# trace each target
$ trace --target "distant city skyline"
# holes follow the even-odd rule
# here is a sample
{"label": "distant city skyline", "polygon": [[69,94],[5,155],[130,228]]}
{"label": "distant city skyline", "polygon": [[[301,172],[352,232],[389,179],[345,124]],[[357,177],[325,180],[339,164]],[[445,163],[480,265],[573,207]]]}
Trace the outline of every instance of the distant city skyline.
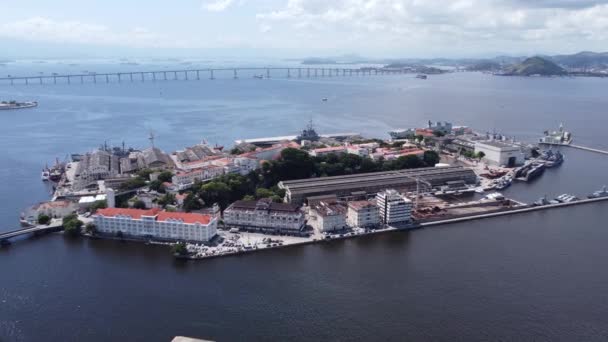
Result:
{"label": "distant city skyline", "polygon": [[5,4],[5,13],[11,13],[0,26],[0,39],[4,52],[0,58],[48,57],[187,56],[295,57],[330,56],[355,53],[366,57],[387,58],[410,57],[420,58],[441,57],[491,57],[497,55],[520,55],[574,53],[580,51],[608,51],[608,0],[502,0],[331,0],[182,0],[178,3],[161,0],[136,1],[98,0],[84,1],[72,0],[21,0]]}

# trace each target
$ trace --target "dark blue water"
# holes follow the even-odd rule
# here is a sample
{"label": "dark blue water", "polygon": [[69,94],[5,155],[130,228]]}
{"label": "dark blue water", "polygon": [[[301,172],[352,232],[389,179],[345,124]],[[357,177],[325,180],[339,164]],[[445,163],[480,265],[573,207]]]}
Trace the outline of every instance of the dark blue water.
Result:
{"label": "dark blue water", "polygon": [[[0,341],[70,340],[128,340],[165,341],[177,333],[219,340],[381,340],[604,340],[608,338],[606,285],[608,273],[602,265],[607,256],[606,205],[598,204],[549,212],[455,225],[449,227],[188,264],[175,263],[164,248],[100,241],[74,241],[55,236],[18,240],[13,246],[0,250]],[[0,231],[15,228],[22,207],[48,198],[48,191],[39,180],[41,166],[69,153],[89,151],[105,142],[145,147],[150,130],[156,133],[156,145],[169,151],[204,140],[229,145],[238,138],[296,134],[312,116],[319,132],[353,131],[384,138],[391,128],[421,126],[428,120],[447,120],[481,130],[496,130],[528,141],[563,122],[581,145],[607,148],[606,80],[583,78],[506,78],[475,74],[454,73],[422,80],[401,76],[360,77],[307,80],[273,78],[269,80],[219,78],[215,80],[103,84],[0,87],[1,99],[36,100],[41,104],[37,109],[1,113],[0,138]],[[555,195],[567,192],[584,195],[607,183],[608,157],[565,148],[566,163],[558,169],[550,170],[532,184],[517,184],[505,191],[509,195],[529,202],[544,194]],[[38,69],[53,70],[49,65],[9,66],[6,72],[35,74]],[[89,65],[81,68],[93,71],[103,67]]]}

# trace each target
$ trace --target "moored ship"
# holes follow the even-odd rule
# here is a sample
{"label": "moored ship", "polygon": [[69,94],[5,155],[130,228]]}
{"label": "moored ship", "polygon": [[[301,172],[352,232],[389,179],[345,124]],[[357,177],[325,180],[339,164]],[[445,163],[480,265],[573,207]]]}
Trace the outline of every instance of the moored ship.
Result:
{"label": "moored ship", "polygon": [[413,129],[397,129],[392,131],[388,132],[392,139],[396,140],[403,139],[411,139],[415,137],[415,130]]}
{"label": "moored ship", "polygon": [[601,190],[596,191],[589,195],[588,198],[592,199],[595,198],[599,198],[608,197],[608,191],[606,186],[603,186]]}
{"label": "moored ship", "polygon": [[560,124],[558,131],[551,132],[547,131],[544,132],[544,136],[540,140],[540,144],[555,145],[570,145],[573,139],[572,134],[569,132],[565,131],[563,124]]}
{"label": "moored ship", "polygon": [[515,170],[515,179],[528,182],[536,178],[541,175],[545,171],[546,167],[544,163],[534,162],[525,165]]}
{"label": "moored ship", "polygon": [[546,167],[550,168],[558,166],[562,164],[564,160],[563,155],[562,153],[558,151],[554,152],[552,150],[548,150],[548,151],[543,152],[539,158],[539,160],[543,162],[544,163]]}
{"label": "moored ship", "polygon": [[18,102],[13,100],[11,101],[4,101],[0,102],[0,110],[4,110],[21,109],[36,107],[38,106],[38,102],[34,101],[22,102]]}

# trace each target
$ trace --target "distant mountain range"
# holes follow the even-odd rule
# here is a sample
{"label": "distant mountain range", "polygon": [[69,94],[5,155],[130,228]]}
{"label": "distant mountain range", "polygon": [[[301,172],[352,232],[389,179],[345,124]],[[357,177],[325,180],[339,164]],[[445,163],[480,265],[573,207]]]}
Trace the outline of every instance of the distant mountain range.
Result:
{"label": "distant mountain range", "polygon": [[[522,56],[499,56],[492,58],[481,59],[469,58],[434,58],[430,59],[418,58],[379,59],[367,58],[356,55],[348,55],[324,58],[312,57],[301,60],[302,64],[379,64],[388,67],[420,67],[421,65],[441,67],[457,67],[472,71],[505,72],[511,71],[513,73],[517,72],[526,73],[537,68],[556,74],[563,74],[562,71],[575,72],[589,72],[608,71],[608,52],[596,52],[585,51],[570,55],[541,55],[532,57]],[[543,61],[548,61],[556,65],[547,64]],[[516,66],[527,61],[525,65]]]}

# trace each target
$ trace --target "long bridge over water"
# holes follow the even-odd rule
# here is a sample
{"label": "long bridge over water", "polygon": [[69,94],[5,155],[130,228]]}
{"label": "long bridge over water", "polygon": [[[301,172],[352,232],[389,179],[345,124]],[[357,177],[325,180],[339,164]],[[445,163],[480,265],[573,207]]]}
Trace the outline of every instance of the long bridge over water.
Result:
{"label": "long bridge over water", "polygon": [[408,72],[402,69],[372,68],[327,68],[305,67],[251,67],[249,68],[217,68],[147,71],[131,71],[102,73],[86,72],[75,74],[59,74],[28,76],[14,76],[0,77],[0,85],[13,85],[20,84],[24,85],[37,84],[69,84],[127,82],[165,81],[176,80],[199,80],[206,79],[213,80],[217,78],[227,78],[238,79],[243,77],[260,79],[281,78],[305,78],[362,76],[407,74]]}
{"label": "long bridge over water", "polygon": [[0,245],[9,244],[9,239],[23,235],[44,233],[61,231],[63,228],[62,224],[52,224],[47,226],[39,226],[27,227],[11,231],[0,233]]}

